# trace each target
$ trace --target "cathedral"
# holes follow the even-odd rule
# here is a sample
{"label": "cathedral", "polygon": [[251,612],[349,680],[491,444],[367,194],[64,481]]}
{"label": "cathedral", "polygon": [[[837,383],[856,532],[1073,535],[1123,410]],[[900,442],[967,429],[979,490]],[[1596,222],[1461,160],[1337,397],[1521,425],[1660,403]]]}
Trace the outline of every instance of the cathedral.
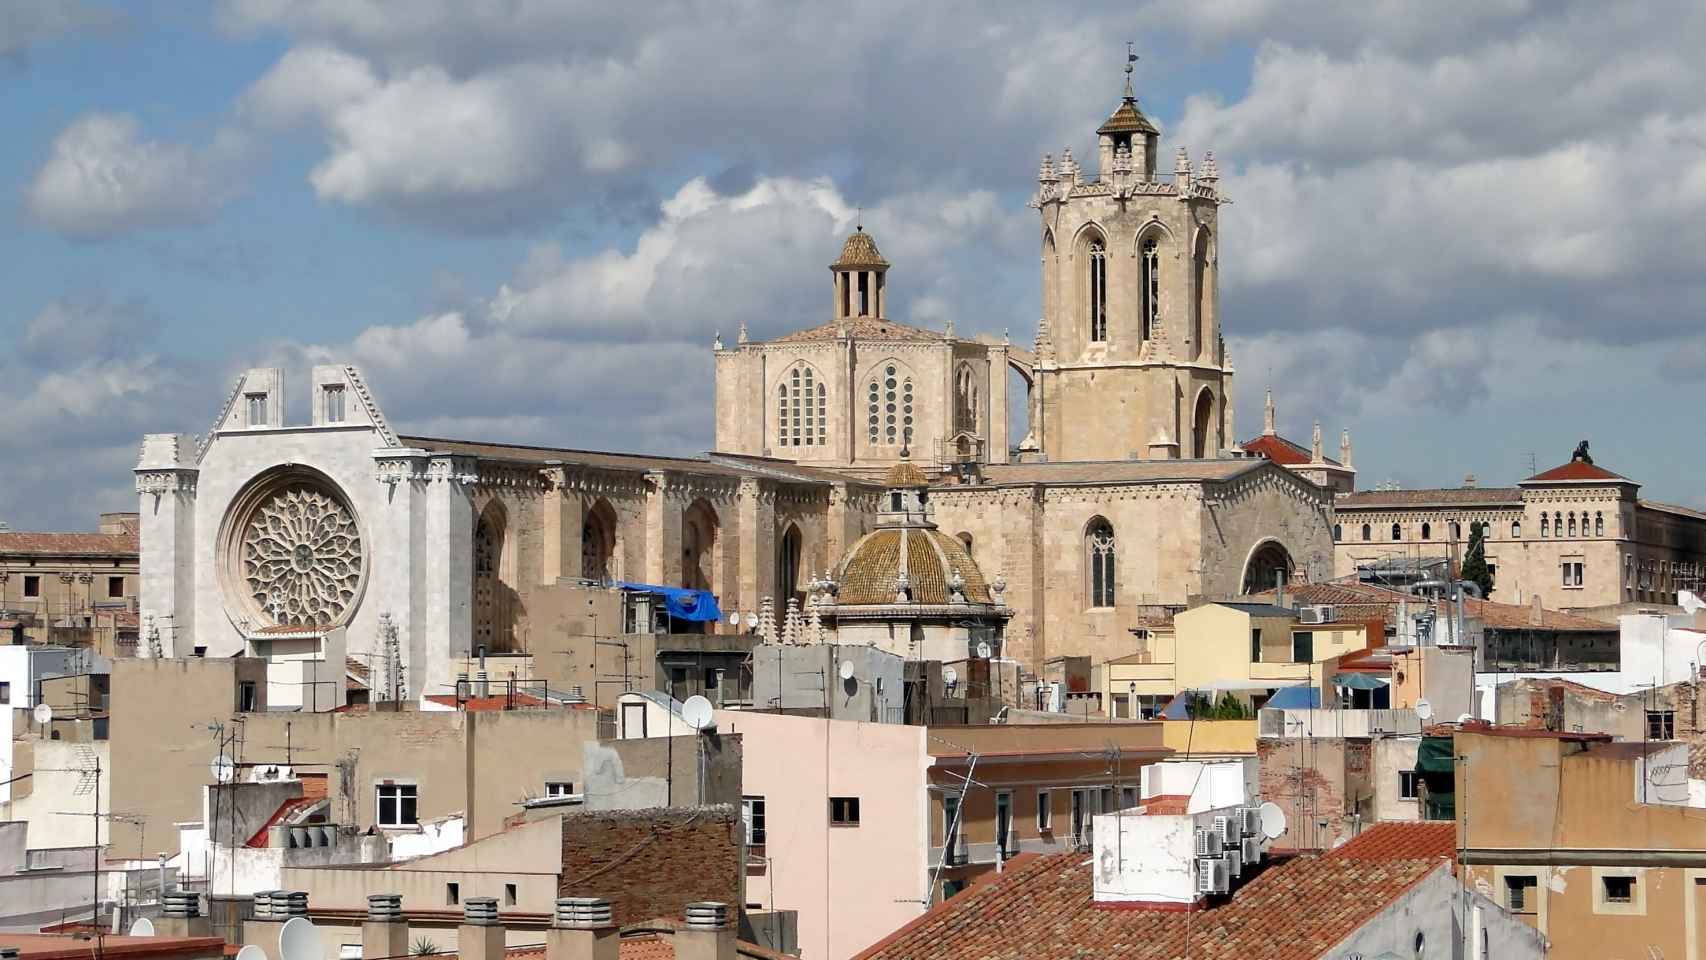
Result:
{"label": "cathedral", "polygon": [[[353,655],[394,648],[407,690],[416,696],[453,679],[456,659],[517,649],[529,633],[553,629],[563,587],[623,581],[711,590],[724,611],[819,607],[845,643],[904,628],[944,660],[966,639],[953,628],[971,621],[1000,624],[1000,654],[1034,673],[1056,656],[1108,659],[1134,652],[1133,630],[1198,596],[1222,597],[1271,586],[1280,577],[1326,578],[1334,563],[1332,491],[1294,470],[1238,448],[1232,424],[1232,364],[1222,340],[1218,305],[1220,188],[1212,154],[1195,166],[1181,148],[1169,177],[1158,172],[1158,132],[1129,91],[1096,131],[1095,172],[1082,169],[1069,148],[1042,161],[1036,195],[1043,313],[1030,349],[1000,339],[921,328],[890,316],[891,283],[906,281],[860,224],[831,263],[825,313],[772,340],[715,341],[715,449],[685,459],[397,434],[359,370],[343,365],[316,366],[309,374],[310,423],[285,423],[286,379],[279,369],[252,369],[238,379],[206,435],[147,435],[135,475],[142,516],[142,611],[154,656],[234,655],[269,639],[337,633]],[[1023,383],[1029,413],[1022,437],[1008,432],[1008,383]]]}

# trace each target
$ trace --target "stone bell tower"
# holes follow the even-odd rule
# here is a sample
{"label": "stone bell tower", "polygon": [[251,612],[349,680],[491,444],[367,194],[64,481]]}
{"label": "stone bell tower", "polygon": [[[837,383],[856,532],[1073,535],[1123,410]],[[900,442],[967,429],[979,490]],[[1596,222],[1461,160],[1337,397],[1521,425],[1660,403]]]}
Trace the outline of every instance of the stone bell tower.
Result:
{"label": "stone bell tower", "polygon": [[1178,149],[1171,178],[1157,174],[1159,130],[1141,111],[1131,88],[1129,62],[1123,99],[1097,131],[1097,171],[1083,171],[1069,149],[1042,159],[1037,196],[1029,203],[1041,214],[1042,306],[1031,389],[1033,422],[1021,454],[1048,461],[1212,458],[1235,443],[1230,396],[1233,369],[1222,342],[1218,311],[1218,210],[1224,201],[1211,151],[1195,170],[1183,146]]}

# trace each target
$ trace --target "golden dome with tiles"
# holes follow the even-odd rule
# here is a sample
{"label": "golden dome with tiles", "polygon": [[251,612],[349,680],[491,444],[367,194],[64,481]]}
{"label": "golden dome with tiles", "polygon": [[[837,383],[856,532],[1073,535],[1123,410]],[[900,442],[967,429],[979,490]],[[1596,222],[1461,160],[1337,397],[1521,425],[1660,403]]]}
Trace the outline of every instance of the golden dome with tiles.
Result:
{"label": "golden dome with tiles", "polygon": [[[927,525],[880,528],[862,538],[848,552],[837,570],[835,602],[839,605],[891,605],[898,602],[898,582],[904,558],[909,602],[918,604],[993,603],[985,578],[962,541]],[[956,570],[963,582],[960,592],[964,599],[955,601],[950,583]]]}

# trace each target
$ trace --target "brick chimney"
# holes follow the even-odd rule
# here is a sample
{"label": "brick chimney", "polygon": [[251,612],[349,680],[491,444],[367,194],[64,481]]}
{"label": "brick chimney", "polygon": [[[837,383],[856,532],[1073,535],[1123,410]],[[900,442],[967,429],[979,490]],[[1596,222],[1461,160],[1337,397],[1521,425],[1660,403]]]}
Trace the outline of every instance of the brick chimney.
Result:
{"label": "brick chimney", "polygon": [[467,898],[463,901],[464,909],[464,920],[458,930],[458,950],[461,960],[505,960],[505,930],[499,923],[497,899],[493,898]]}
{"label": "brick chimney", "polygon": [[212,936],[209,919],[200,914],[200,895],[194,892],[173,889],[162,894],[162,916],[155,921],[156,934],[163,937],[183,938]]}
{"label": "brick chimney", "polygon": [[409,929],[401,909],[401,896],[397,894],[375,894],[368,897],[368,912],[362,927],[362,957],[367,960],[408,956],[409,952]]}
{"label": "brick chimney", "polygon": [[735,931],[729,926],[727,905],[719,902],[701,901],[686,904],[686,923],[678,927],[674,937],[675,960],[735,960]]}
{"label": "brick chimney", "polygon": [[618,960],[619,946],[619,931],[613,920],[611,904],[607,899],[578,897],[557,898],[552,928],[548,931],[545,960]]}

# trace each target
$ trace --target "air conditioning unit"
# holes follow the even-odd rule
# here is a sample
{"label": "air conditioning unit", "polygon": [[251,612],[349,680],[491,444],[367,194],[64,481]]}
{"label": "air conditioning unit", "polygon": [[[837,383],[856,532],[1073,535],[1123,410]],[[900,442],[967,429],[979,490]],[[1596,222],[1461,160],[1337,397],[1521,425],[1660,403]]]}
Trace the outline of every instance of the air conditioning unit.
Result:
{"label": "air conditioning unit", "polygon": [[1261,831],[1261,818],[1260,809],[1256,807],[1245,807],[1240,810],[1242,825],[1241,833],[1245,838],[1259,835]]}
{"label": "air conditioning unit", "polygon": [[1197,859],[1198,870],[1196,890],[1198,894],[1224,894],[1230,890],[1229,864],[1223,857]]}
{"label": "air conditioning unit", "polygon": [[1199,827],[1195,833],[1195,851],[1197,857],[1211,857],[1218,856],[1222,847],[1221,836],[1212,829]]}
{"label": "air conditioning unit", "polygon": [[1256,837],[1248,837],[1242,840],[1242,858],[1244,862],[1253,866],[1262,859],[1261,840]]}
{"label": "air conditioning unit", "polygon": [[1219,835],[1224,845],[1231,846],[1237,844],[1239,835],[1239,824],[1234,817],[1221,815],[1214,817],[1214,832]]}

